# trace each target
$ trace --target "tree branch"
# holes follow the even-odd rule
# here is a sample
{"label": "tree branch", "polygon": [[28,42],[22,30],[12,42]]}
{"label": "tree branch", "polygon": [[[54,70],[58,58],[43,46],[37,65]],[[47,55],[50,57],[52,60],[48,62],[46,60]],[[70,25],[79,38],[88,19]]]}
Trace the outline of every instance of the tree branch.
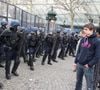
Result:
{"label": "tree branch", "polygon": [[59,5],[65,8],[65,9],[69,11],[69,7],[67,3],[63,2],[67,0],[61,1],[63,0],[54,0],[57,6],[58,3],[58,5],[61,4]]}

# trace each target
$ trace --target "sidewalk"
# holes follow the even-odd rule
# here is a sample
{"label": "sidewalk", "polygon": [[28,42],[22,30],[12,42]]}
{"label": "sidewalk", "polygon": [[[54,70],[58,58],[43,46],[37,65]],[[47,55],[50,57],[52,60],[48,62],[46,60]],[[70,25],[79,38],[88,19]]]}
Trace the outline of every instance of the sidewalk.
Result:
{"label": "sidewalk", "polygon": [[[4,89],[2,90],[74,90],[75,86],[76,73],[72,71],[72,67],[74,58],[70,57],[66,57],[65,60],[62,60],[58,59],[58,63],[51,62],[54,64],[50,66],[46,62],[44,66],[41,65],[41,61],[42,57],[38,59],[37,58],[37,62],[35,62],[35,71],[30,71],[28,66],[26,65],[28,64],[23,63],[23,60],[21,60],[21,62],[20,66],[18,70],[18,73],[21,75],[18,77],[12,76],[12,79],[10,80],[6,80],[5,78],[4,69],[0,69],[0,81],[4,83]],[[84,88],[83,90],[85,90]]]}

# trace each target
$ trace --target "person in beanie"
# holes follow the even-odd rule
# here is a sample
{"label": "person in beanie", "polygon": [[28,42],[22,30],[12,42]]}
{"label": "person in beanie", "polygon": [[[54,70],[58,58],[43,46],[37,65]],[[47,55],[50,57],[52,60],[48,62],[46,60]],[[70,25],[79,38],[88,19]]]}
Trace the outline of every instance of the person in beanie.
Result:
{"label": "person in beanie", "polygon": [[79,46],[75,60],[75,63],[77,67],[76,74],[76,78],[77,76],[76,81],[76,85],[75,90],[82,90],[82,88],[83,76],[85,75],[86,80],[87,90],[93,90],[93,76],[94,72],[93,71],[94,65],[95,65],[97,64],[99,59],[100,59],[100,42],[96,36],[95,32],[95,28],[93,24],[91,23],[84,25],[83,30],[86,35],[80,42]]}

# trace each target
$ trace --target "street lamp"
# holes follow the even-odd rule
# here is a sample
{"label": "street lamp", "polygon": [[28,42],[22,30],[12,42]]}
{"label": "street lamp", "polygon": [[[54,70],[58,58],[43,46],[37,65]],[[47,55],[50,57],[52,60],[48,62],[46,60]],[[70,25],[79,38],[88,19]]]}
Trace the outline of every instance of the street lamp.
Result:
{"label": "street lamp", "polygon": [[87,17],[90,23],[93,23],[93,18],[92,20],[91,14],[84,13],[86,14],[83,14]]}
{"label": "street lamp", "polygon": [[89,20],[90,23],[93,23],[93,19],[91,17]]}
{"label": "street lamp", "polygon": [[56,16],[57,15],[55,11],[53,10],[53,6],[51,9],[47,14],[46,19],[48,22],[48,26],[47,30],[48,28],[47,33],[50,31],[50,28],[54,29],[54,24],[57,19]]}

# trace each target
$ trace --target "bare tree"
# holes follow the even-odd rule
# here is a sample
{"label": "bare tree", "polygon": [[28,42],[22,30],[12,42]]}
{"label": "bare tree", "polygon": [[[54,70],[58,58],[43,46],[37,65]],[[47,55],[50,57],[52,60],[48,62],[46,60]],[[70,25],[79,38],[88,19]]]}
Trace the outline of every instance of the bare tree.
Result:
{"label": "bare tree", "polygon": [[80,8],[80,6],[84,3],[86,2],[83,0],[54,0],[54,1],[56,5],[62,7],[59,9],[63,8],[61,9],[68,11],[70,15],[71,23],[70,22],[71,30],[73,30],[74,23],[75,13],[76,9]]}

